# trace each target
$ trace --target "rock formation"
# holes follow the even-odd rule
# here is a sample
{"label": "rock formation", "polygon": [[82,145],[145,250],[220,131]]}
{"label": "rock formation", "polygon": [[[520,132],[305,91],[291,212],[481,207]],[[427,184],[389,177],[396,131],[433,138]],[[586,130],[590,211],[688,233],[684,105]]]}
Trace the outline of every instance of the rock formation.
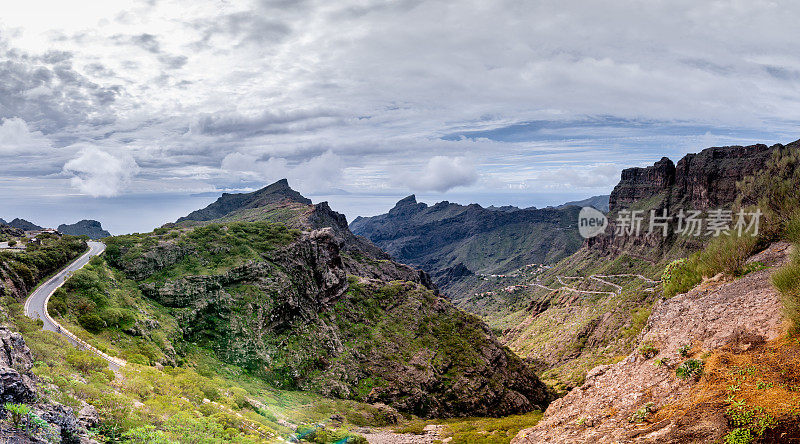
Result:
{"label": "rock formation", "polygon": [[[433,276],[436,283],[451,297],[457,300],[461,297],[452,291],[459,278],[474,273],[504,273],[530,263],[553,263],[576,251],[581,243],[576,227],[578,208],[573,206],[562,209],[487,209],[475,204],[465,206],[444,201],[431,206],[417,202],[415,196],[411,195],[399,201],[388,213],[372,217],[358,217],[349,226],[355,234],[365,237],[383,249],[398,261],[419,267]],[[451,271],[458,266],[456,275]],[[464,269],[471,271],[465,274]]]}
{"label": "rock formation", "polygon": [[57,229],[60,233],[77,236],[85,235],[92,239],[99,239],[110,236],[109,232],[103,229],[101,223],[95,220],[82,220],[73,224],[60,224]]}
{"label": "rock formation", "polygon": [[[84,444],[97,443],[89,435],[86,429],[86,425],[97,425],[85,420],[91,416],[92,411],[95,418],[97,414],[93,407],[86,406],[77,414],[72,408],[53,402],[39,402],[39,389],[35,381],[36,377],[30,372],[35,360],[20,333],[14,333],[4,326],[0,326],[0,403],[21,403],[28,404],[31,408],[31,412],[44,420],[53,431],[54,436],[63,444]],[[9,443],[54,442],[34,440],[20,430],[12,430],[0,429],[0,438]]]}

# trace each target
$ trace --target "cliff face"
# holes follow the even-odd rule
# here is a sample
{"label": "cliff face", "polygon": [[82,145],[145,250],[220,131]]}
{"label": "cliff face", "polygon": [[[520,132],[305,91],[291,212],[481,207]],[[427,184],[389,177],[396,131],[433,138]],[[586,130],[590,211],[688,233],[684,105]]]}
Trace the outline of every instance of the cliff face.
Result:
{"label": "cliff face", "polygon": [[349,225],[354,234],[366,237],[399,261],[419,267],[434,276],[434,281],[457,301],[461,295],[448,292],[460,278],[475,273],[503,273],[530,263],[548,263],[555,262],[577,250],[580,240],[576,228],[578,207],[559,209],[487,209],[475,204],[465,206],[448,202],[440,202],[430,207],[424,203],[418,203],[413,195],[399,201],[387,214],[366,218],[358,218]]}
{"label": "cliff face", "polygon": [[[97,425],[96,410],[91,406],[77,412],[71,408],[54,401],[46,401],[47,394],[41,392],[36,383],[36,378],[31,371],[35,359],[20,333],[11,332],[6,326],[0,324],[0,400],[4,403],[25,403],[30,407],[31,412],[43,420],[52,431],[49,437],[35,435],[36,427],[30,427],[35,432],[28,434],[20,428],[0,427],[0,438],[9,443],[58,442],[66,444],[97,443],[88,433],[87,428]],[[90,419],[92,413],[94,420]]]}
{"label": "cliff face", "polygon": [[82,220],[73,224],[62,224],[58,226],[57,230],[62,233],[77,236],[85,235],[92,239],[99,239],[110,236],[109,232],[103,229],[101,223],[95,220]]}
{"label": "cliff face", "polygon": [[[783,146],[779,144],[769,147],[762,144],[748,146],[733,146],[708,148],[696,154],[689,154],[678,161],[677,166],[666,156],[652,166],[644,168],[631,168],[623,170],[619,184],[612,191],[609,201],[609,206],[611,211],[627,208],[640,201],[648,199],[663,193],[666,206],[681,205],[685,208],[704,210],[730,204],[735,200],[737,195],[736,182],[762,168],[773,151]],[[799,143],[795,142],[789,146]]]}
{"label": "cliff face", "polygon": [[[737,182],[763,168],[773,151],[784,146],[779,144],[771,146],[760,144],[749,146],[733,146],[708,148],[696,154],[688,154],[675,164],[666,157],[646,168],[631,168],[623,170],[619,184],[613,190],[610,197],[609,225],[604,234],[587,240],[585,244],[589,249],[605,255],[627,253],[647,260],[658,261],[668,251],[677,245],[679,250],[692,251],[702,246],[705,237],[675,235],[676,219],[670,222],[669,236],[664,237],[661,232],[647,234],[650,212],[654,209],[659,216],[664,209],[673,218],[681,209],[704,211],[726,208],[730,208],[737,198]],[[642,229],[639,235],[616,235],[618,212],[624,209],[641,210],[643,216]],[[787,146],[800,146],[800,142],[793,142]]]}

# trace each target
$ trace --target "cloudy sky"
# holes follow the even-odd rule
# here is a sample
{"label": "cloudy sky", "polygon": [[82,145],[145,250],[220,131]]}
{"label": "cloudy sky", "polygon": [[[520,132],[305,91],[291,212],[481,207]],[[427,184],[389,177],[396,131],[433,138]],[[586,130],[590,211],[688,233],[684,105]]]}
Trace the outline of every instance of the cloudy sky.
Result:
{"label": "cloudy sky", "polygon": [[787,142],[800,138],[796,120],[800,113],[800,3],[789,1],[582,1],[288,0],[230,1],[114,0],[72,2],[29,0],[4,6],[0,29],[0,218],[26,217],[46,226],[88,217],[99,219],[114,233],[148,230],[214,200],[222,191],[255,189],[283,177],[315,201],[327,200],[350,218],[384,212],[398,199],[413,192],[422,200],[542,206],[611,191],[623,167],[646,165],[666,155],[673,158],[714,145]]}

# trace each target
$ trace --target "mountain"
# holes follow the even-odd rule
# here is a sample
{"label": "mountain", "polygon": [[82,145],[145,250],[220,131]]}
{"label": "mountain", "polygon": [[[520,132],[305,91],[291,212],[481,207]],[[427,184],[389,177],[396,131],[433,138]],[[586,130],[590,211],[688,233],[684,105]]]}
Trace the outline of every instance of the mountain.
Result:
{"label": "mountain", "polygon": [[311,201],[290,188],[286,179],[282,179],[264,188],[250,193],[237,193],[233,194],[225,193],[213,203],[202,209],[194,211],[187,216],[179,218],[177,222],[190,221],[207,221],[221,218],[234,212],[249,209],[254,209],[283,201],[289,201],[307,205],[311,205]]}
{"label": "mountain", "polygon": [[[280,181],[254,193],[222,195],[217,202],[150,233],[107,238],[106,265],[94,264],[98,286],[109,289],[124,288],[124,295],[102,297],[103,313],[114,313],[108,322],[90,317],[78,302],[94,295],[80,296],[81,286],[73,289],[77,293],[58,296],[51,303],[67,321],[100,332],[125,318],[124,334],[141,335],[156,328],[159,340],[150,342],[150,363],[175,365],[187,358],[185,351],[197,346],[281,389],[312,391],[330,397],[385,404],[402,411],[428,417],[518,414],[546,406],[550,393],[523,361],[499,343],[486,325],[439,296],[425,273],[394,261],[368,241],[349,232],[346,219],[325,203],[313,204]],[[141,310],[125,315],[131,300],[155,301],[163,310],[146,317]],[[159,325],[174,325],[173,331],[160,330]]]}
{"label": "mountain", "polygon": [[675,232],[677,220],[670,221],[669,235],[665,237],[660,233],[625,236],[617,235],[617,218],[621,210],[638,210],[648,217],[651,211],[661,214],[666,210],[668,215],[676,216],[680,210],[690,211],[694,210],[707,212],[716,209],[729,209],[739,196],[737,183],[761,170],[775,151],[783,149],[794,150],[800,149],[800,140],[787,145],[777,144],[770,146],[764,145],[712,147],[695,154],[688,154],[675,163],[666,157],[645,168],[638,167],[622,170],[620,181],[611,194],[609,200],[609,225],[604,234],[588,239],[586,243],[588,248],[606,255],[624,252],[643,258],[658,261],[665,255],[676,256],[701,248],[705,240],[705,233],[698,236],[678,236]]}
{"label": "mountain", "polygon": [[20,218],[16,218],[8,223],[9,226],[27,231],[34,231],[43,229],[43,227],[39,226],[28,221]]}
{"label": "mountain", "polygon": [[78,236],[85,235],[92,239],[99,239],[110,236],[109,232],[103,229],[100,222],[93,220],[82,220],[71,225],[63,224],[59,225],[57,229],[60,233]]}
{"label": "mountain", "polygon": [[433,275],[436,282],[456,301],[463,295],[462,290],[454,287],[459,277],[469,274],[496,274],[508,272],[530,263],[554,263],[577,250],[581,243],[577,230],[578,207],[566,207],[562,209],[487,209],[475,204],[465,206],[444,201],[431,206],[417,202],[415,196],[411,195],[399,201],[388,213],[372,217],[358,217],[349,226],[353,232],[370,240],[387,252],[396,260],[416,266]]}
{"label": "mountain", "polygon": [[569,206],[586,207],[592,207],[599,210],[603,212],[609,212],[609,195],[599,195],[597,196],[593,196],[583,200],[567,202],[555,208],[559,209],[564,208]]}
{"label": "mountain", "polygon": [[7,223],[4,219],[0,218],[0,225],[7,225]]}

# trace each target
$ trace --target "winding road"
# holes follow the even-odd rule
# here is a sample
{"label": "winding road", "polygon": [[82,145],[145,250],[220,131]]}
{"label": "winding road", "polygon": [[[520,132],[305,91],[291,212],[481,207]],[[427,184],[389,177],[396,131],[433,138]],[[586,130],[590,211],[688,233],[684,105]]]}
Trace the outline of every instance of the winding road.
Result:
{"label": "winding road", "polygon": [[110,368],[116,371],[127,364],[124,360],[110,356],[82,340],[62,326],[50,316],[47,310],[47,303],[54,292],[65,283],[71,274],[85,266],[93,257],[102,254],[106,247],[102,242],[88,241],[89,250],[57,273],[38,287],[33,292],[27,299],[24,306],[24,314],[33,319],[41,319],[43,323],[43,329],[59,333],[65,337],[69,342],[78,347],[92,352],[109,362]]}

